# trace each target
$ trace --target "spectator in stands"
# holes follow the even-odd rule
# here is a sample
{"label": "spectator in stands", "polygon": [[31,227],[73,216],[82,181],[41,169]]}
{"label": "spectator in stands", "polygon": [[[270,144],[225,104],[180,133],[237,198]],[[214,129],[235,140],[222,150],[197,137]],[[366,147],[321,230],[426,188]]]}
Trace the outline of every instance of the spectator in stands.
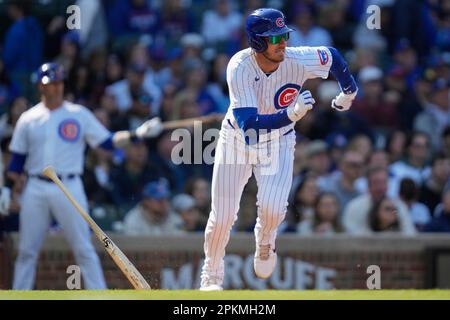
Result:
{"label": "spectator in stands", "polygon": [[352,108],[355,112],[365,119],[371,127],[384,133],[385,130],[395,128],[399,125],[396,106],[385,99],[383,92],[383,74],[382,70],[374,66],[367,66],[360,70],[358,76],[358,80],[360,84],[361,91],[356,99]]}
{"label": "spectator in stands", "polygon": [[81,55],[85,58],[90,56],[93,51],[107,46],[108,38],[108,31],[107,18],[105,14],[105,7],[102,0],[79,0],[75,3],[80,7],[80,12],[83,12],[82,21],[82,28],[78,30],[80,39],[80,45]]}
{"label": "spectator in stands", "polygon": [[400,210],[397,204],[391,199],[387,197],[384,197],[374,203],[370,209],[368,217],[369,217],[370,233],[391,232],[399,232],[406,235],[410,235],[413,234],[409,226],[402,219],[403,216],[398,214],[399,210]]}
{"label": "spectator in stands", "polygon": [[389,74],[393,70],[398,70],[403,76],[406,81],[406,85],[408,89],[413,89],[415,81],[420,74],[418,64],[418,58],[416,49],[412,47],[410,42],[407,38],[402,38],[396,41],[394,46],[393,59],[394,63],[388,71]]}
{"label": "spectator in stands", "polygon": [[127,213],[124,219],[123,232],[127,235],[139,236],[152,235],[167,235],[180,234],[183,232],[180,227],[183,222],[179,215],[176,214],[171,207],[169,201],[170,191],[165,180],[159,180],[157,181],[152,181],[146,184],[142,192],[141,200],[137,206]]}
{"label": "spectator in stands", "polygon": [[67,89],[67,93],[73,96],[73,102],[85,105],[91,105],[90,95],[93,88],[93,86],[89,80],[89,70],[87,66],[83,65],[78,65],[72,69],[72,72],[69,77],[70,79],[69,83],[71,84]]}
{"label": "spectator in stands", "polygon": [[[367,16],[356,18],[359,22],[353,34],[352,38],[354,46],[357,50],[362,49],[370,52],[377,55],[384,53],[388,46],[388,40],[385,35],[390,30],[389,21],[390,20],[389,13],[389,1],[380,1],[376,3],[380,9],[380,29],[367,28]],[[359,2],[361,4],[367,2],[357,1],[350,2],[354,4]],[[364,13],[365,15],[366,6],[364,6]]]}
{"label": "spectator in stands", "polygon": [[173,119],[173,105],[174,99],[176,92],[176,87],[170,84],[165,86],[162,90],[162,98],[160,111],[159,116],[162,120],[163,121],[167,121]]}
{"label": "spectator in stands", "polygon": [[157,114],[157,110],[153,107],[156,100],[155,93],[152,89],[146,87],[144,82],[146,70],[147,70],[146,66],[141,64],[132,64],[127,67],[126,78],[115,83],[106,88],[106,93],[109,95],[114,97],[119,111],[121,115],[129,120],[129,127],[132,129],[136,127],[152,115]]}
{"label": "spectator in stands", "polygon": [[338,84],[334,81],[322,81],[317,88],[317,95],[315,95],[317,106],[302,119],[302,121],[297,124],[297,129],[301,128],[305,123],[305,119],[308,120],[307,116],[312,116],[310,132],[306,135],[312,139],[325,139],[330,134],[342,134],[347,140],[356,135],[360,134],[371,135],[372,131],[366,120],[361,117],[352,110],[352,108],[345,112],[335,112],[330,106],[332,100],[340,91]]}
{"label": "spectator in stands", "polygon": [[331,172],[333,172],[337,170],[338,165],[341,160],[344,153],[345,153],[348,142],[347,138],[342,133],[336,132],[332,132],[326,137],[326,141],[328,145],[329,155],[330,155],[331,167]]}
{"label": "spectator in stands", "polygon": [[189,5],[186,1],[178,0],[167,0],[162,3],[161,12],[161,25],[163,26],[163,30],[164,38],[166,42],[165,47],[171,47],[175,46],[183,35],[194,31],[194,23],[195,23],[193,14]]}
{"label": "spectator in stands", "polygon": [[316,202],[319,192],[317,185],[317,176],[312,173],[306,173],[298,183],[293,187],[289,203],[285,232],[296,232],[296,226],[301,222],[305,220],[311,220],[314,215],[314,205]]}
{"label": "spectator in stands", "polygon": [[401,160],[405,151],[406,139],[407,138],[405,132],[400,130],[394,130],[390,132],[390,133],[387,137],[385,147],[385,149],[388,154],[389,158],[389,162],[390,164],[398,161]]}
{"label": "spectator in stands", "polygon": [[438,1],[434,7],[437,12],[436,17],[436,33],[435,44],[441,51],[445,52],[450,52],[450,27],[449,29],[450,23],[450,11],[448,1]]}
{"label": "spectator in stands", "polygon": [[19,96],[20,91],[19,90],[19,84],[11,80],[9,76],[7,75],[3,61],[0,58],[0,115],[5,114],[8,110],[9,106],[13,103],[14,99]]}
{"label": "spectator in stands", "polygon": [[184,186],[186,179],[186,167],[191,164],[187,163],[175,164],[172,157],[172,152],[176,145],[187,143],[192,143],[189,141],[181,140],[180,142],[171,139],[172,132],[167,131],[160,136],[156,142],[156,152],[151,152],[150,157],[151,161],[157,166],[157,172],[167,179],[169,182],[170,188],[173,192],[178,193],[183,191]]}
{"label": "spectator in stands", "polygon": [[304,235],[317,234],[332,235],[342,231],[340,225],[339,221],[340,211],[340,207],[337,199],[334,193],[330,192],[326,192],[321,194],[317,197],[316,202],[314,206],[314,214],[311,220],[303,220],[297,227],[297,233]]}
{"label": "spectator in stands", "polygon": [[115,54],[109,54],[107,60],[105,76],[106,76],[105,83],[106,85],[110,85],[124,78],[124,68],[123,64],[119,55]]}
{"label": "spectator in stands", "polygon": [[169,50],[166,56],[164,64],[160,69],[155,71],[154,79],[157,86],[163,91],[165,90],[167,86],[170,86],[177,90],[183,86],[183,70],[182,66],[183,58],[183,52],[181,48],[175,48],[170,50]]}
{"label": "spectator in stands", "polygon": [[332,43],[341,50],[350,50],[353,48],[352,37],[354,32],[354,28],[353,23],[348,23],[346,19],[346,11],[345,4],[333,2],[325,3],[321,6],[319,16],[319,24],[328,30],[332,39]]}
{"label": "spectator in stands", "polygon": [[292,27],[295,31],[291,33],[289,41],[289,46],[332,46],[333,42],[332,38],[326,29],[316,25],[314,16],[311,7],[303,3],[299,3],[294,6],[293,10],[294,14],[294,18]]}
{"label": "spectator in stands", "polygon": [[7,7],[8,14],[13,22],[5,33],[2,51],[2,56],[5,68],[11,80],[17,82],[20,86],[21,93],[29,98],[34,92],[30,83],[30,76],[41,64],[43,60],[43,31],[37,20],[32,16],[30,16],[31,2],[24,0],[10,1]]}
{"label": "spectator in stands", "polygon": [[183,68],[185,88],[176,95],[174,99],[174,105],[177,100],[188,95],[193,95],[198,106],[198,111],[200,115],[204,115],[215,112],[219,112],[220,110],[218,106],[212,96],[208,93],[206,85],[207,77],[207,69],[204,63],[199,59],[186,59]]}
{"label": "spectator in stands", "polygon": [[210,70],[210,74],[209,79],[207,86],[207,91],[211,96],[214,100],[217,107],[217,111],[224,113],[226,112],[230,103],[230,100],[228,96],[228,86],[226,76],[226,71],[228,62],[230,58],[227,54],[219,54],[215,56],[212,62],[212,66]]}
{"label": "spectator in stands", "polygon": [[[87,153],[83,177],[83,184],[90,204],[89,208],[93,208],[97,205],[109,205],[113,203],[113,200],[111,194],[112,186],[110,176],[113,165],[113,155],[111,152],[98,148],[96,149],[89,149]],[[99,108],[94,111],[94,115],[106,128],[110,129],[110,120],[107,113],[104,109]]]}
{"label": "spectator in stands", "polygon": [[11,137],[15,126],[21,114],[27,110],[30,106],[30,102],[26,98],[22,96],[18,96],[18,97],[14,99],[8,110],[6,114],[3,114],[0,118],[0,140],[6,138]]}
{"label": "spectator in stands", "polygon": [[[367,175],[368,187],[368,191],[349,202],[345,208],[343,214],[343,226],[345,231],[351,234],[366,234],[371,233],[371,229],[369,217],[370,210],[372,209],[374,204],[379,202],[385,198],[386,196],[388,185],[388,172],[386,168],[382,167],[373,167],[368,169]],[[402,224],[402,230],[410,234],[416,233],[415,227],[406,207],[399,200],[391,199],[397,208],[398,209],[397,214]]]}
{"label": "spectator in stands", "polygon": [[390,193],[393,196],[398,196],[399,187],[401,179],[408,177],[414,180],[418,186],[421,186],[425,178],[429,173],[430,169],[427,165],[429,154],[430,145],[428,135],[422,132],[414,131],[409,137],[406,147],[406,158],[398,161],[390,165],[389,170],[393,183]]}
{"label": "spectator in stands", "polygon": [[331,165],[330,158],[328,152],[328,145],[324,141],[320,140],[314,140],[309,143],[306,148],[307,166],[306,170],[316,175],[319,179],[323,179],[329,172]]}
{"label": "spectator in stands", "polygon": [[[384,150],[380,149],[375,149],[370,155],[367,163],[366,168],[379,167],[389,170],[389,161],[388,154]],[[367,177],[364,174],[355,181],[355,186],[358,191],[362,193],[366,193],[368,189]],[[388,195],[391,195],[391,191],[389,191],[393,189],[393,180],[389,178],[388,181]],[[389,175],[390,177],[390,172]]]}
{"label": "spectator in stands", "polygon": [[429,102],[425,107],[424,111],[417,115],[414,122],[414,129],[427,133],[431,140],[431,146],[433,151],[438,151],[441,147],[441,137],[446,127],[450,125],[450,101],[449,96],[450,94],[449,79],[440,78],[433,83],[431,92],[429,98]]}
{"label": "spectator in stands", "polygon": [[116,38],[134,36],[138,36],[142,34],[155,34],[161,29],[160,18],[160,14],[155,9],[151,7],[148,1],[144,0],[116,0],[110,9],[108,15],[108,23],[111,34]]}
{"label": "spectator in stands", "polygon": [[384,88],[383,99],[389,104],[395,106],[397,118],[398,118],[398,126],[393,129],[400,129],[404,131],[408,131],[412,130],[415,117],[423,110],[423,105],[418,90],[419,86],[420,88],[421,78],[418,78],[414,84],[414,88],[408,87],[406,73],[401,67],[397,66],[389,71],[384,78],[385,87]]}
{"label": "spectator in stands", "polygon": [[195,199],[189,195],[185,194],[177,194],[172,200],[172,206],[175,212],[179,215],[182,220],[182,224],[179,226],[182,230],[190,232],[198,232],[204,230],[204,226],[200,223],[200,213],[196,205]]}
{"label": "spectator in stands", "polygon": [[424,227],[423,232],[450,232],[450,189],[448,189],[442,193],[442,202],[433,219]]}
{"label": "spectator in stands", "polygon": [[450,157],[450,126],[447,126],[442,135],[442,152],[448,157]]}
{"label": "spectator in stands", "polygon": [[116,167],[111,170],[112,195],[114,203],[123,210],[128,210],[139,202],[142,191],[147,182],[158,178],[162,175],[152,163],[148,161],[148,148],[143,141],[137,141],[129,145],[125,150],[125,161],[120,166]]}
{"label": "spectator in stands", "polygon": [[337,171],[331,174],[321,181],[319,188],[323,191],[327,191],[333,193],[337,199],[340,207],[343,208],[353,199],[360,195],[360,193],[355,186],[355,181],[363,174],[364,164],[362,155],[358,152],[351,150],[344,151],[344,153],[339,163]]}
{"label": "spectator in stands", "polygon": [[399,194],[401,199],[408,209],[413,222],[415,225],[417,230],[421,231],[426,224],[430,221],[431,217],[430,211],[427,206],[422,203],[418,202],[419,190],[416,184],[413,179],[407,178],[401,179]]}
{"label": "spectator in stands", "polygon": [[183,90],[174,97],[170,112],[170,120],[176,120],[197,117],[201,115],[201,110],[200,106],[197,102],[197,95],[191,90]]}
{"label": "spectator in stands", "polygon": [[209,181],[204,178],[200,177],[195,177],[188,180],[185,185],[185,192],[193,197],[195,201],[196,205],[200,212],[200,224],[205,227],[210,213],[211,207],[210,208],[211,200],[211,192],[210,188],[211,188]]}
{"label": "spectator in stands", "polygon": [[189,33],[182,36],[180,40],[182,57],[183,57],[183,60],[194,59],[201,59],[202,52],[205,46],[205,41],[202,35],[195,33]]}
{"label": "spectator in stands", "polygon": [[98,204],[108,204],[112,203],[111,190],[110,174],[112,166],[112,154],[106,151],[99,149],[94,150],[89,150],[86,159],[85,168],[83,176],[83,183],[90,203],[90,207],[93,207]]}
{"label": "spectator in stands", "polygon": [[450,157],[441,152],[439,152],[433,156],[431,163],[431,172],[427,179],[424,182],[421,188],[419,201],[425,204],[428,208],[431,214],[435,217],[435,210],[438,204],[441,202],[442,194],[450,176]]}
{"label": "spectator in stands", "polygon": [[354,136],[353,136],[350,140],[347,147],[349,150],[353,150],[358,152],[363,156],[364,162],[369,161],[371,153],[372,153],[373,145],[372,141],[369,136],[368,136],[364,134],[359,134]]}
{"label": "spectator in stands", "polygon": [[388,154],[385,150],[381,149],[374,149],[371,153],[369,157],[368,165],[369,167],[373,167],[378,166],[388,168],[389,166],[389,158]]}
{"label": "spectator in stands", "polygon": [[131,65],[145,66],[145,72],[142,86],[152,97],[153,101],[152,106],[152,114],[157,114],[160,106],[161,94],[160,89],[155,81],[155,71],[153,68],[154,62],[151,57],[148,42],[144,39],[132,45],[128,53],[128,64]]}
{"label": "spectator in stands", "polygon": [[[232,51],[237,51],[240,38],[241,38],[241,29],[243,21],[242,14],[233,8],[230,0],[213,0],[214,8],[205,12],[203,16],[202,32],[201,32],[207,43],[214,45],[225,45],[225,49]],[[228,49],[227,45],[232,45]]]}
{"label": "spectator in stands", "polygon": [[[71,74],[77,71],[81,63],[80,59],[79,40],[79,34],[74,31],[68,31],[63,37],[61,42],[60,51],[59,55],[55,58],[55,62],[61,64],[64,68],[65,72],[69,75],[69,79]],[[72,81],[68,80],[70,85],[76,85],[76,81]],[[73,69],[74,66],[76,70]]]}

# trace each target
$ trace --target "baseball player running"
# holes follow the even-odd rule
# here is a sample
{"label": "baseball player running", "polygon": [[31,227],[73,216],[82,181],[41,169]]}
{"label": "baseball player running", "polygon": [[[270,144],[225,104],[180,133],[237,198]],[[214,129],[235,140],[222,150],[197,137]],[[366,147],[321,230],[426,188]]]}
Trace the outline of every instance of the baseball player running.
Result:
{"label": "baseball player running", "polygon": [[[12,158],[8,168],[8,180],[7,184],[10,188],[24,171],[29,175],[21,201],[20,222],[20,237],[18,254],[15,266],[13,289],[20,290],[31,290],[34,286],[36,265],[39,251],[51,221],[51,215],[59,222],[72,249],[77,263],[80,267],[86,289],[104,289],[106,286],[99,259],[91,242],[89,228],[86,222],[52,181],[40,173],[48,165],[53,166],[59,177],[87,212],[87,201],[80,176],[83,172],[84,152],[87,142],[91,148],[101,147],[107,150],[125,146],[132,140],[156,136],[163,130],[159,118],[148,120],[134,131],[121,131],[111,134],[95,117],[87,108],[64,100],[64,72],[62,67],[54,63],[45,63],[38,70],[38,85],[42,101],[22,114],[14,130],[10,148]],[[3,191],[0,200],[0,208],[8,210],[9,199]]]}
{"label": "baseball player running", "polygon": [[[201,290],[207,291],[222,290],[225,248],[229,240],[230,231],[236,219],[242,192],[249,178],[254,174],[258,185],[257,202],[257,218],[255,230],[256,251],[254,257],[254,270],[257,276],[264,279],[270,277],[276,265],[277,258],[275,241],[278,227],[285,217],[292,180],[295,140],[294,125],[312,108],[315,101],[309,91],[300,92],[306,80],[319,77],[325,79],[331,71],[339,83],[342,91],[332,102],[331,107],[339,111],[345,111],[349,109],[357,93],[357,86],[343,59],[336,49],[331,47],[287,47],[288,34],[294,30],[286,26],[284,13],[274,9],[264,8],[255,10],[246,18],[246,31],[250,47],[235,54],[231,59],[227,68],[227,79],[230,95],[230,106],[222,124],[220,135],[216,149],[212,183],[212,207],[206,228],[204,245],[205,259],[201,276]],[[255,151],[262,150],[276,150],[272,157],[277,160],[277,171],[265,174],[262,158],[246,162],[230,163],[229,155],[244,154],[249,159],[253,159]],[[249,131],[256,132],[256,139],[250,139]]]}

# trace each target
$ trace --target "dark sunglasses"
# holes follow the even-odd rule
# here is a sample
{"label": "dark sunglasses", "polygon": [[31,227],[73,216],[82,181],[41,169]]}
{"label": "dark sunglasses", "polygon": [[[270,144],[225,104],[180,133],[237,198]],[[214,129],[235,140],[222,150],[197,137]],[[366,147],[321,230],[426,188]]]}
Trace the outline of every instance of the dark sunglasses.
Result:
{"label": "dark sunglasses", "polygon": [[289,40],[289,33],[285,33],[285,34],[270,36],[267,37],[270,44],[279,44],[283,38],[285,41]]}

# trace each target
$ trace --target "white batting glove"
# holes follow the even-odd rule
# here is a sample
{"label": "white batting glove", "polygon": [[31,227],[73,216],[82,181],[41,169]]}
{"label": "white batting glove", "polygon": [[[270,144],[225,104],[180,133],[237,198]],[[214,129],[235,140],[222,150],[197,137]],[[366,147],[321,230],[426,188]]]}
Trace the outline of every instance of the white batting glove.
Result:
{"label": "white batting glove", "polygon": [[11,192],[10,188],[6,187],[2,187],[1,189],[0,187],[0,216],[7,216],[9,215],[9,211],[11,200]]}
{"label": "white batting glove", "polygon": [[305,116],[308,111],[312,109],[315,102],[314,98],[312,96],[311,92],[308,90],[301,92],[294,107],[288,108],[287,113],[288,116],[291,121],[295,122],[299,120]]}
{"label": "white batting glove", "polygon": [[334,99],[333,99],[331,103],[331,107],[341,112],[349,110],[352,104],[352,103],[356,96],[358,90],[356,90],[356,91],[350,94],[345,94],[342,92]]}
{"label": "white batting glove", "polygon": [[146,121],[135,130],[135,133],[137,137],[141,139],[146,138],[152,138],[157,136],[162,132],[163,128],[160,117],[156,117]]}

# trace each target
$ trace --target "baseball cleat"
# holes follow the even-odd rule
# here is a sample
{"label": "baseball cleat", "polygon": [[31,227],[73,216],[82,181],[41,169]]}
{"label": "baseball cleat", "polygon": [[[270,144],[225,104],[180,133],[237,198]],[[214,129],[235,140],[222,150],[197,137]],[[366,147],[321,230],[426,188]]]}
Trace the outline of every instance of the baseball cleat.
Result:
{"label": "baseball cleat", "polygon": [[274,249],[271,249],[270,243],[266,245],[257,246],[257,248],[254,259],[254,269],[255,273],[258,277],[262,279],[266,279],[270,277],[274,270],[277,262],[277,255]]}
{"label": "baseball cleat", "polygon": [[222,291],[223,289],[220,285],[214,284],[209,285],[201,286],[199,290],[202,291]]}
{"label": "baseball cleat", "polygon": [[212,277],[204,277],[206,278],[202,278],[200,289],[200,291],[222,291],[223,289],[223,287],[221,285],[222,281],[219,280],[219,279]]}

